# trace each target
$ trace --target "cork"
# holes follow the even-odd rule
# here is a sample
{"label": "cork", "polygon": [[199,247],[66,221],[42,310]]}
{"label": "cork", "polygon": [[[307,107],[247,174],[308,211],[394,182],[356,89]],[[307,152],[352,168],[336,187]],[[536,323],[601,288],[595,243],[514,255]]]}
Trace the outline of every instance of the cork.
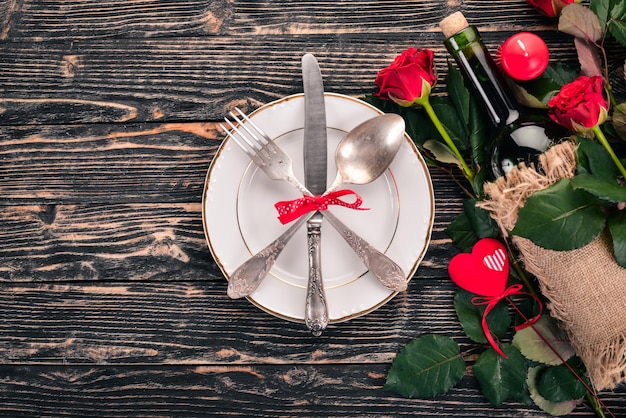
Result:
{"label": "cork", "polygon": [[439,25],[445,37],[447,38],[461,31],[469,26],[467,21],[462,13],[463,12],[455,12],[442,20]]}

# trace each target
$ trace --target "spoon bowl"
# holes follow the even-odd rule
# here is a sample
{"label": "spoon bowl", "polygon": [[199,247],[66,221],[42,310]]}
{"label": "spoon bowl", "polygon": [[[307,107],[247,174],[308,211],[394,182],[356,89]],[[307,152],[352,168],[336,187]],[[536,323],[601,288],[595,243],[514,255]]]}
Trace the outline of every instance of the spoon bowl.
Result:
{"label": "spoon bowl", "polygon": [[405,128],[405,123],[402,117],[396,114],[384,114],[370,119],[362,123],[349,132],[338,144],[335,155],[337,174],[331,186],[327,189],[326,193],[336,190],[342,184],[348,183],[355,184],[367,184],[379,177],[389,166],[395,157],[404,138]]}

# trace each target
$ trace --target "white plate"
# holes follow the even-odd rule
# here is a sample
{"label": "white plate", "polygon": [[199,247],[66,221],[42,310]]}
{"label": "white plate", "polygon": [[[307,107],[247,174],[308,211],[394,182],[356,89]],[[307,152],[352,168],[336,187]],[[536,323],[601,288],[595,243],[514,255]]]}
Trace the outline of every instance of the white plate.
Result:
{"label": "white plate", "polygon": [[[274,205],[277,201],[294,199],[301,196],[295,188],[287,183],[268,179],[233,141],[224,140],[208,171],[203,198],[203,217],[205,233],[212,254],[227,279],[237,267],[276,238],[289,226],[279,223]],[[384,175],[368,185],[344,185],[362,196],[367,211],[359,211],[331,205],[331,211],[358,234],[398,263],[410,280],[424,255],[430,239],[434,215],[434,201],[432,185],[426,164],[409,137],[405,140],[389,169]],[[372,311],[390,300],[396,294],[381,285],[366,268],[341,237],[328,223],[324,223],[322,231],[322,271],[331,322],[340,322]],[[303,318],[307,275],[306,232],[304,226],[295,235],[280,255],[270,273],[248,298],[256,306],[280,318],[301,322]],[[296,176],[303,181],[303,150],[304,99],[301,93],[269,103],[251,114],[250,118],[281,146],[293,159]],[[339,94],[325,93],[325,100],[328,130],[328,184],[335,178],[334,150],[345,134],[360,123],[382,113],[378,109],[360,100]]]}

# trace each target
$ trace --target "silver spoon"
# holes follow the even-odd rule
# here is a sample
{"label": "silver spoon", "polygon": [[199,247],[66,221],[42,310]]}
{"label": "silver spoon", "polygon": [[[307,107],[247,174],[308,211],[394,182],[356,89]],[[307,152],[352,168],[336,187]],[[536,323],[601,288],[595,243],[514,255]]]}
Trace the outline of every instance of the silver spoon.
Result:
{"label": "silver spoon", "polygon": [[337,173],[333,182],[327,189],[325,194],[334,191],[343,184],[367,184],[379,177],[389,166],[395,157],[404,138],[405,126],[403,118],[395,114],[385,114],[366,121],[357,126],[346,135],[337,146],[335,154]]}
{"label": "silver spoon", "polygon": [[[368,120],[351,130],[340,142],[336,151],[337,176],[325,193],[335,190],[343,183],[366,184],[378,178],[391,164],[404,138],[405,123],[401,116],[393,114],[385,114]],[[311,212],[308,216],[303,216],[298,219],[274,241],[245,262],[234,271],[229,279],[228,294],[232,298],[240,298],[253,292],[268,273],[279,255],[294,234],[315,212]],[[407,287],[405,274],[395,262],[372,246],[356,234],[329,211],[323,211],[323,215],[345,240],[365,265],[383,286],[395,291],[404,291]],[[307,190],[302,186],[301,190]]]}

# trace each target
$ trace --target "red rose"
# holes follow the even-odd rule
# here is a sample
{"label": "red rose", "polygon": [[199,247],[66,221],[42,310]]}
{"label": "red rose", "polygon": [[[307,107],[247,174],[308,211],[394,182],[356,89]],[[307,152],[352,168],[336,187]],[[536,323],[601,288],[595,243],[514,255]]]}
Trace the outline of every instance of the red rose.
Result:
{"label": "red rose", "polygon": [[608,112],[608,104],[603,94],[603,78],[599,76],[587,77],[589,76],[581,76],[572,82],[562,87],[557,95],[548,102],[548,114],[551,119],[563,126],[573,131],[585,131],[595,127],[602,123],[606,120]]}
{"label": "red rose", "polygon": [[527,0],[528,3],[533,6],[542,14],[549,17],[554,17],[559,16],[562,10],[567,4],[574,3],[580,3],[582,0]]}
{"label": "red rose", "polygon": [[429,96],[432,87],[436,82],[436,74],[434,68],[434,54],[431,50],[425,49],[421,50],[414,48],[409,48],[401,54],[397,56],[392,64],[378,73],[375,82],[379,87],[379,92],[375,95],[384,99],[390,99],[402,106],[408,107]]}

